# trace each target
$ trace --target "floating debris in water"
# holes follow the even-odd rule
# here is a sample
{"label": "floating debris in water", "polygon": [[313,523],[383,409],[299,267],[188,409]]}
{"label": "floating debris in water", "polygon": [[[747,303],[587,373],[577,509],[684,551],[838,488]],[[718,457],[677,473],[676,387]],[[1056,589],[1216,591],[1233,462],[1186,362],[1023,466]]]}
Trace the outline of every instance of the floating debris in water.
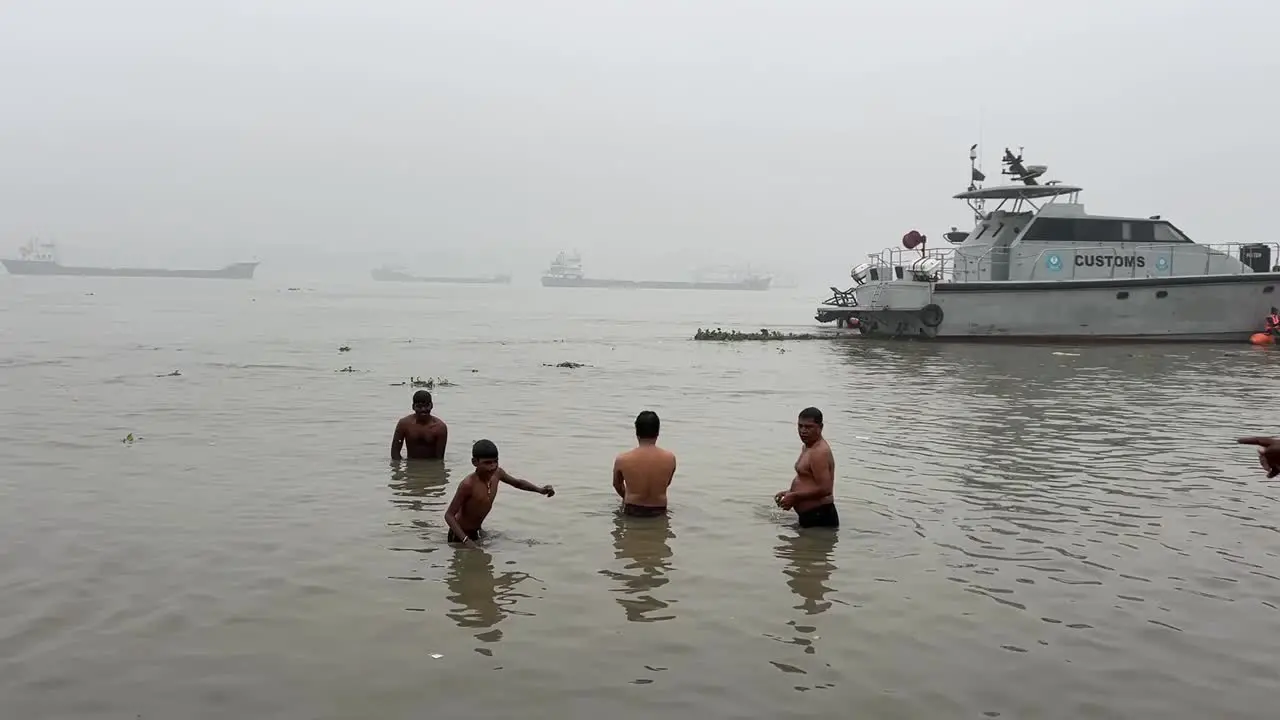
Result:
{"label": "floating debris in water", "polygon": [[1077,353],[1074,353],[1055,351],[1052,354],[1056,356],[1060,356],[1077,357],[1081,354]]}
{"label": "floating debris in water", "polygon": [[340,352],[349,352],[351,351],[351,347],[347,345],[343,345],[338,348],[339,353]]}
{"label": "floating debris in water", "polygon": [[357,371],[350,365],[346,367],[336,371],[342,373],[353,373]]}
{"label": "floating debris in water", "polygon": [[122,444],[130,445],[134,443],[136,439],[134,435],[130,433],[122,440]]}
{"label": "floating debris in water", "polygon": [[744,333],[736,330],[710,329],[699,328],[692,339],[700,341],[765,341],[830,339],[834,336],[827,334],[797,333],[784,333],[763,328],[757,332]]}
{"label": "floating debris in water", "polygon": [[567,361],[555,364],[545,363],[544,362],[543,367],[551,367],[573,369],[587,367],[587,365],[580,363]]}
{"label": "floating debris in water", "polygon": [[175,370],[171,372],[166,374],[155,375],[157,377],[180,377],[181,375],[180,370]]}
{"label": "floating debris in water", "polygon": [[421,388],[432,389],[436,387],[456,387],[456,384],[443,377],[429,378],[424,379],[421,377],[411,377],[408,383],[414,387]]}

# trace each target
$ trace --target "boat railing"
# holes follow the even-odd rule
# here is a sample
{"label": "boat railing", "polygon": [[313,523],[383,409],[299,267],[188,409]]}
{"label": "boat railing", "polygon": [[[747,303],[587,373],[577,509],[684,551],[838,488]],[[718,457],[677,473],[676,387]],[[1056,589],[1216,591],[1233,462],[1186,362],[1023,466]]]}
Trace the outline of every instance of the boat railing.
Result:
{"label": "boat railing", "polygon": [[947,281],[954,277],[954,267],[956,248],[940,248],[910,249],[891,247],[868,256],[875,264],[888,269],[892,276],[881,280],[905,280],[912,272],[912,264],[926,258],[936,259],[941,264],[935,272],[940,280]]}
{"label": "boat railing", "polygon": [[[1237,262],[1227,263],[1223,274],[1242,274],[1254,272],[1251,266],[1240,260],[1242,248],[1264,246],[1270,249],[1271,264],[1267,270],[1272,270],[1280,260],[1280,244],[1271,242],[1208,244],[1193,243],[1145,244],[1135,247],[1118,248],[1114,245],[1086,247],[1048,248],[1036,255],[1029,278],[1035,281],[1037,272],[1044,266],[1045,257],[1069,251],[1074,254],[1085,253],[1130,258],[1140,251],[1145,255],[1158,254],[1157,263],[1164,260],[1168,265],[1156,268],[1162,275],[1177,276],[1210,275],[1214,258],[1229,258]],[[1109,277],[1138,277],[1141,269],[1143,277],[1150,268],[1133,264],[1112,262]],[[1076,264],[1066,263],[1070,268],[1068,279],[1075,279]],[[1064,279],[1060,271],[1056,271],[1053,279]],[[1097,278],[1098,274],[1094,273],[1088,277]]]}

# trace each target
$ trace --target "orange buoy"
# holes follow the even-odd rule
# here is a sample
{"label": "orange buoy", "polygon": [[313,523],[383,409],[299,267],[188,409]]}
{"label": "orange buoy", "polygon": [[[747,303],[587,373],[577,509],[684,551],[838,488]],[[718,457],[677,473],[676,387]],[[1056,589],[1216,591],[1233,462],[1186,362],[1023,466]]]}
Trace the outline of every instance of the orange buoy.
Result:
{"label": "orange buoy", "polygon": [[1252,345],[1271,345],[1275,343],[1275,339],[1270,333],[1255,333],[1249,338]]}

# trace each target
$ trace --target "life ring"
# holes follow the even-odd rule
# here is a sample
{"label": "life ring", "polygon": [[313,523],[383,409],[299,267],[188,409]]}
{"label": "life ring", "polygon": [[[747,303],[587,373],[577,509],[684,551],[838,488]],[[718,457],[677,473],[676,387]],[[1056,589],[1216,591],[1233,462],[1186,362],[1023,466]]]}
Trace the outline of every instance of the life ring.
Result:
{"label": "life ring", "polygon": [[922,308],[919,316],[922,323],[926,326],[932,328],[936,328],[942,323],[944,314],[942,308],[936,304],[931,303]]}

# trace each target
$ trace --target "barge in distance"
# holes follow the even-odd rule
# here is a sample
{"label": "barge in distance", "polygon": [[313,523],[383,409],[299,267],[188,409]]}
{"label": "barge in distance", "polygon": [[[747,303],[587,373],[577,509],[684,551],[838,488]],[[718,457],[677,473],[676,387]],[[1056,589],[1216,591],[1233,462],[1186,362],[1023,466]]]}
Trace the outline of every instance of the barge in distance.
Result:
{"label": "barge in distance", "polygon": [[19,250],[19,259],[0,259],[7,271],[13,275],[114,277],[126,277],[135,278],[150,277],[251,280],[259,263],[255,262],[233,263],[222,268],[209,270],[192,269],[136,268],[123,267],[117,268],[62,265],[56,258],[56,249],[53,243],[38,243],[33,240]]}

